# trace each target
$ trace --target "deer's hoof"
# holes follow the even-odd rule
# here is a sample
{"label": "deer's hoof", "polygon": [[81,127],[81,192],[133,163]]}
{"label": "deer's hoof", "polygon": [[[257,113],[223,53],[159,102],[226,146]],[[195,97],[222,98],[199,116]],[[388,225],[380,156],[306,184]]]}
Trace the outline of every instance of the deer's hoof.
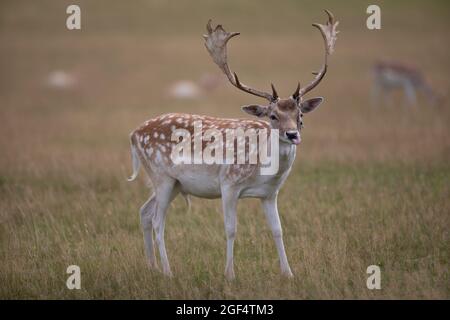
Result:
{"label": "deer's hoof", "polygon": [[171,278],[173,278],[173,274],[170,270],[168,271],[164,271],[163,273],[166,277]]}
{"label": "deer's hoof", "polygon": [[225,276],[228,281],[231,281],[235,279],[235,275],[234,271],[229,271],[231,272],[225,272]]}
{"label": "deer's hoof", "polygon": [[282,275],[287,278],[292,279],[294,278],[294,274],[289,270],[285,271],[284,272],[283,270]]}
{"label": "deer's hoof", "polygon": [[160,270],[158,265],[156,261],[148,261],[147,264],[148,268],[152,270],[156,270],[158,271]]}

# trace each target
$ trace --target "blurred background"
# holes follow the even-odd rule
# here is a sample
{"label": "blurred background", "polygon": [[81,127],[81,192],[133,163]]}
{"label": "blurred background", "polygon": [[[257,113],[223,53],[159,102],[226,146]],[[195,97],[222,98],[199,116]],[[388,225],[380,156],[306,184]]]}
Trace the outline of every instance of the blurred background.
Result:
{"label": "blurred background", "polygon": [[[401,91],[394,92],[392,105],[370,105],[371,69],[377,59],[391,59],[416,66],[439,93],[446,97],[450,86],[449,1],[237,1],[167,1],[159,0],[121,1],[18,1],[0,3],[0,210],[0,297],[80,297],[215,298],[256,297],[264,298],[411,297],[449,297],[448,266],[450,115],[448,100],[434,106],[421,94],[416,107],[406,104]],[[267,91],[273,81],[281,96],[290,96],[299,80],[304,85],[320,67],[323,59],[323,40],[311,22],[325,23],[324,7],[332,11],[340,22],[338,39],[326,78],[309,96],[323,96],[326,102],[306,119],[302,145],[282,200],[289,257],[301,280],[279,288],[276,254],[269,234],[262,236],[252,228],[253,217],[243,214],[242,221],[242,258],[258,246],[245,268],[236,267],[243,277],[232,287],[212,279],[222,275],[224,242],[218,201],[193,211],[192,224],[176,224],[187,219],[182,202],[177,202],[167,230],[168,252],[177,274],[195,274],[195,282],[185,276],[169,287],[156,274],[146,275],[137,210],[149,194],[143,182],[129,185],[124,179],[131,173],[128,134],[145,120],[166,112],[182,112],[224,117],[248,117],[240,111],[240,105],[264,102],[235,89],[225,80],[204,47],[202,35],[209,17],[228,31],[242,32],[229,43],[229,63],[245,84]],[[393,271],[390,290],[371,295],[365,288],[365,267],[377,261]],[[78,294],[64,289],[65,265],[78,262],[96,284]],[[81,30],[66,30],[66,7],[74,3],[81,7]],[[366,29],[367,7],[372,3],[381,7],[381,30]],[[191,260],[192,246],[180,245],[183,238],[201,252],[216,252],[199,264]],[[258,216],[258,224],[266,228],[257,204],[249,202],[240,209]],[[405,260],[428,257],[401,268],[392,267],[403,253]],[[213,228],[207,238],[194,238],[201,223]],[[308,253],[311,245],[329,231],[326,242]],[[245,281],[247,275],[261,276],[260,287]],[[203,210],[218,212],[211,220],[202,220]],[[380,222],[383,235],[371,234]],[[142,281],[150,283],[144,290],[137,289]],[[300,193],[305,204],[296,203]],[[297,211],[308,212],[301,219]]]}
{"label": "blurred background", "polygon": [[[312,94],[324,96],[326,100],[320,111],[307,119],[302,157],[345,160],[385,159],[408,160],[448,155],[448,107],[430,108],[423,99],[414,111],[397,104],[389,108],[370,108],[369,99],[371,83],[370,70],[375,60],[388,58],[414,64],[426,74],[437,91],[446,93],[449,87],[448,70],[449,45],[447,40],[448,6],[445,1],[417,1],[377,2],[382,8],[382,30],[366,29],[366,8],[372,2],[346,1],[337,5],[332,1],[247,1],[243,3],[239,1],[137,1],[132,5],[119,1],[80,1],[82,29],[70,31],[65,26],[69,1],[3,1],[1,7],[1,115],[3,120],[1,141],[5,155],[1,160],[16,163],[32,155],[59,159],[69,154],[74,157],[92,148],[110,157],[125,156],[116,147],[127,144],[128,133],[145,119],[166,112],[184,112],[233,117],[242,116],[239,106],[260,100],[240,92],[225,82],[216,90],[197,99],[176,99],[167,92],[179,81],[198,81],[205,75],[222,76],[204,48],[202,36],[208,18],[224,25],[227,30],[243,33],[229,45],[229,58],[232,69],[240,74],[244,82],[262,90],[268,90],[270,82],[274,82],[283,97],[292,94],[297,82],[306,83],[322,63],[323,40],[310,23],[326,21],[322,8],[331,8],[340,22],[341,31],[326,79]],[[51,86],[48,81],[59,72],[67,86]],[[28,152],[19,152],[25,141]]]}

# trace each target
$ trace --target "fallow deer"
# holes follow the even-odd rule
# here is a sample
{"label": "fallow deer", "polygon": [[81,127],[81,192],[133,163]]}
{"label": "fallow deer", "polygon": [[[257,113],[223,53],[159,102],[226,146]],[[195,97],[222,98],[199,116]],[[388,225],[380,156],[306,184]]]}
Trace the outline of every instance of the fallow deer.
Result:
{"label": "fallow deer", "polygon": [[177,81],[171,85],[168,89],[168,95],[173,98],[178,99],[183,99],[187,100],[192,99],[197,99],[209,94],[215,90],[225,82],[222,75],[206,73],[200,77],[199,81],[187,80],[183,80]]}
{"label": "fallow deer", "polygon": [[[212,28],[210,19],[207,25],[207,33],[204,37],[206,47],[213,60],[225,74],[233,86],[245,92],[268,100],[268,105],[247,105],[242,107],[243,111],[259,118],[268,118],[269,121],[240,119],[224,119],[205,116],[185,114],[166,114],[147,121],[130,134],[133,171],[130,181],[135,179],[142,163],[153,185],[154,192],[140,210],[141,222],[143,229],[146,252],[151,267],[158,268],[153,243],[153,231],[159,250],[163,272],[167,275],[172,275],[167,256],[164,239],[164,230],[167,207],[178,194],[186,196],[191,195],[203,198],[222,198],[222,204],[227,242],[225,275],[229,280],[235,277],[233,262],[233,249],[237,226],[236,213],[237,202],[241,198],[260,198],[264,212],[274,238],[279,257],[282,274],[289,277],[293,276],[286,254],[283,242],[281,225],[277,207],[277,196],[291,169],[296,153],[296,147],[301,141],[301,129],[303,125],[303,115],[315,109],[323,101],[321,97],[304,100],[304,96],[319,84],[327,72],[328,56],[333,52],[337,33],[336,28],[338,24],[331,13],[325,9],[329,19],[326,24],[312,24],[320,31],[325,43],[324,62],[319,72],[315,73],[315,78],[305,87],[298,85],[293,95],[285,99],[280,99],[272,83],[272,94],[257,90],[243,84],[228,66],[226,45],[231,38],[239,34],[226,32],[221,25]],[[195,131],[194,124],[201,120],[203,124],[202,132],[208,129],[214,129],[221,133],[237,128],[261,130],[268,129],[270,135],[277,133],[279,168],[275,174],[269,175],[260,174],[261,163],[251,164],[190,164],[173,162],[171,151],[178,141],[171,141],[172,133],[178,128],[182,128],[192,136]],[[206,148],[202,142],[201,148]]]}
{"label": "fallow deer", "polygon": [[433,90],[431,86],[425,78],[423,74],[418,68],[408,64],[395,61],[381,60],[374,63],[373,70],[372,105],[378,105],[380,98],[384,99],[388,104],[392,104],[391,97],[391,92],[398,89],[403,90],[406,101],[410,106],[415,106],[417,103],[417,93],[422,92],[431,105],[436,105],[442,102],[442,97]]}

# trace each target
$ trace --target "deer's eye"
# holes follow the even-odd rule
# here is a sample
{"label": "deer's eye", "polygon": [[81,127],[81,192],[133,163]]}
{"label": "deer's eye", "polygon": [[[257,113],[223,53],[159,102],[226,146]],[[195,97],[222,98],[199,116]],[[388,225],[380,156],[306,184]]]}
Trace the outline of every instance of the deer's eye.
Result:
{"label": "deer's eye", "polygon": [[271,114],[270,119],[275,121],[279,119],[274,115],[272,115]]}

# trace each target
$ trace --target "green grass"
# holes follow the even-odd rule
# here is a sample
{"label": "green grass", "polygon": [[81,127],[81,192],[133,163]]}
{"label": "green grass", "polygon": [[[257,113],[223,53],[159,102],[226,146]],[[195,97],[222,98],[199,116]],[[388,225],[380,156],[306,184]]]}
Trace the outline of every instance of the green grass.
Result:
{"label": "green grass", "polygon": [[[2,246],[1,255],[0,296],[11,298],[208,298],[440,298],[449,296],[448,262],[449,188],[450,168],[447,163],[433,166],[409,165],[360,165],[307,163],[297,166],[280,196],[280,210],[288,254],[296,278],[291,281],[280,278],[275,248],[257,201],[245,200],[239,205],[239,223],[235,257],[237,280],[231,284],[223,278],[225,239],[219,201],[195,200],[192,212],[186,212],[184,201],[176,200],[169,212],[166,233],[168,253],[176,276],[169,280],[157,272],[148,269],[145,260],[137,209],[147,196],[143,188],[132,187],[119,175],[105,172],[90,178],[88,171],[79,173],[83,178],[73,182],[72,174],[62,171],[33,176],[2,173],[1,192],[8,214],[2,217],[0,231]],[[70,291],[65,288],[65,270],[70,263],[80,265],[82,272],[82,291]],[[366,269],[371,263],[382,267],[382,291],[370,291],[365,287]],[[28,181],[25,189],[22,181]]]}

